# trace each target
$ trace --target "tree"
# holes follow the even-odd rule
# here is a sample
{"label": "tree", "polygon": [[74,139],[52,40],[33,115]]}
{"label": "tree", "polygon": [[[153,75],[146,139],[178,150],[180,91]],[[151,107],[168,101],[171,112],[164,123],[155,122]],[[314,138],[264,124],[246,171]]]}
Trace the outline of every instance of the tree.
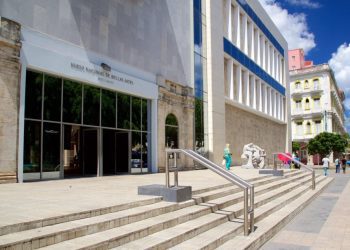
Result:
{"label": "tree", "polygon": [[344,152],[348,144],[348,142],[346,138],[345,137],[338,134],[331,133],[327,132],[323,132],[318,135],[314,138],[309,141],[308,146],[307,145],[309,155],[319,154],[323,157],[329,155],[332,151],[336,153],[340,153]]}
{"label": "tree", "polygon": [[300,150],[300,146],[301,147],[299,142],[292,142],[292,152],[295,152]]}

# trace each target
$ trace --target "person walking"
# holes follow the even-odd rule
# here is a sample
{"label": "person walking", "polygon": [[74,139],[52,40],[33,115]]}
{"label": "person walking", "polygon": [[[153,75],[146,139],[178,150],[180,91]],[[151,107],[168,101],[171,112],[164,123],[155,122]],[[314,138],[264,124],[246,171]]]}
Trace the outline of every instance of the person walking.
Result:
{"label": "person walking", "polygon": [[340,160],[337,158],[335,161],[336,168],[336,172],[334,173],[340,173]]}
{"label": "person walking", "polygon": [[344,156],[343,157],[341,161],[343,172],[344,175],[346,171],[346,160]]}
{"label": "person walking", "polygon": [[326,157],[328,156],[324,157],[322,160],[323,164],[324,175],[327,176],[328,174],[329,162],[331,161]]}
{"label": "person walking", "polygon": [[226,146],[224,150],[224,157],[226,164],[225,163],[226,169],[226,170],[230,170],[232,159],[231,155],[232,157],[232,154],[230,152],[230,147],[229,149],[230,145],[228,144],[226,144]]}

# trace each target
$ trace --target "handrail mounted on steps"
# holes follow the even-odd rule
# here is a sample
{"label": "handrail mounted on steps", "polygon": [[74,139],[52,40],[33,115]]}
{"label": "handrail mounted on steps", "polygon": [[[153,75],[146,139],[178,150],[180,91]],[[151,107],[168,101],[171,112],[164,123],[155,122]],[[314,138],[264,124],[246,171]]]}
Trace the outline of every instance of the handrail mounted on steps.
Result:
{"label": "handrail mounted on steps", "polygon": [[274,166],[273,164],[275,171],[277,168],[277,156],[280,155],[281,155],[286,158],[294,162],[295,163],[299,164],[299,165],[312,173],[312,190],[315,190],[316,186],[315,175],[315,170],[313,168],[306,165],[301,162],[300,161],[293,158],[287,154],[281,152],[279,153],[273,153]]}
{"label": "handrail mounted on steps", "polygon": [[[170,189],[169,162],[169,154],[174,154],[174,167],[173,165],[174,173],[174,186],[178,187],[178,177],[177,158],[177,154],[181,153],[197,162],[204,166],[233,183],[243,190],[244,196],[244,234],[245,236],[249,235],[249,228],[250,232],[254,232],[254,185],[249,183],[233,173],[224,169],[218,165],[214,163],[192,150],[186,149],[166,149],[166,164],[165,168],[166,172],[166,187]],[[250,198],[250,204],[248,204],[248,195]],[[250,219],[247,218],[250,214]],[[248,227],[250,223],[250,228]]]}

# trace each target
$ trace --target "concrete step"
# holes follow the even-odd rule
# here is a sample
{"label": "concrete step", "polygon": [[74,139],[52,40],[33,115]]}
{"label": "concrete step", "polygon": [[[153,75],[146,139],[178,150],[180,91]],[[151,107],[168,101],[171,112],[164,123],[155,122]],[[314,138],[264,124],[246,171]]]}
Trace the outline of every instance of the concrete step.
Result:
{"label": "concrete step", "polygon": [[[99,216],[84,219],[77,221],[71,221],[38,229],[29,230],[0,237],[0,246],[5,247],[17,247],[24,246],[34,248],[38,246],[42,247],[58,243],[67,240],[86,235],[108,230],[120,226],[137,221],[145,219],[193,205],[194,205],[194,201],[188,201],[186,202],[177,204],[164,202],[138,207],[124,211],[114,213],[110,213]],[[208,209],[198,210],[197,213],[201,213],[205,210],[208,214],[211,209],[218,209],[208,204]],[[275,181],[281,181],[280,178],[272,177],[268,178],[265,178],[269,183]],[[229,197],[223,204],[227,202],[232,202]],[[238,194],[240,197],[242,194]]]}
{"label": "concrete step", "polygon": [[[180,226],[176,226],[173,228],[159,232],[138,240],[137,241],[133,241],[125,245],[123,245],[114,249],[140,249],[141,245],[143,249],[165,249],[197,236],[198,231],[196,227],[196,223],[188,222],[186,225],[187,231],[183,231],[184,227]],[[236,213],[240,210],[243,210],[243,203],[239,203],[241,204],[237,204],[237,211],[218,210],[213,213],[225,216],[227,220],[217,226],[219,227],[218,231],[220,231],[230,227],[231,233],[240,233],[243,229],[242,222],[242,218],[236,219],[233,218]],[[266,216],[285,204],[279,204],[282,202],[277,202],[275,210],[271,208],[268,210],[262,210],[263,212],[260,216],[257,212],[257,218],[261,217]],[[293,183],[289,185],[295,188],[300,191],[296,195],[300,195],[301,192],[311,187],[308,186],[302,186],[302,184],[297,183]],[[281,190],[275,190],[272,192],[279,192],[281,196],[286,194],[285,190],[282,186]],[[264,204],[267,202],[263,202],[259,203],[256,203],[256,207],[260,204]],[[188,246],[193,249],[195,245],[189,244]],[[216,227],[208,231],[217,231]],[[305,181],[309,181],[309,177],[305,177]],[[211,238],[209,233],[208,235],[209,239]],[[237,222],[234,225],[233,222]],[[177,248],[181,250],[181,247]],[[296,191],[290,192],[295,193]]]}
{"label": "concrete step", "polygon": [[[75,239],[47,247],[47,249],[74,249],[78,246],[82,246],[82,248],[95,249],[106,249],[115,246],[121,245],[130,241],[145,237],[150,234],[155,233],[157,229],[161,235],[164,229],[174,227],[174,231],[178,227],[182,228],[181,224],[184,223],[188,228],[193,222],[196,226],[196,220],[203,216],[205,217],[212,212],[218,210],[217,205],[211,202],[210,204],[202,204],[189,208],[181,209],[180,211],[176,211],[172,213],[166,214],[133,224],[92,235]],[[198,233],[201,229],[196,227],[192,230]],[[186,236],[181,235],[177,238],[180,239]],[[308,179],[308,174],[303,177]],[[221,217],[217,218],[222,222]],[[229,198],[226,202],[231,202]],[[179,223],[174,223],[177,219]],[[242,196],[242,194],[237,194],[238,196]],[[224,215],[228,218],[228,214]],[[114,235],[111,239],[110,235]],[[298,186],[298,183],[294,184]],[[139,228],[143,226],[143,228]]]}
{"label": "concrete step", "polygon": [[[235,237],[243,232],[243,219],[241,214],[238,219],[231,219],[231,221],[226,222],[193,238],[175,246],[171,249],[215,249],[221,245]],[[308,191],[311,187],[303,185],[297,185],[299,186],[294,188],[289,192],[284,192],[282,196],[280,196],[269,203],[261,202],[266,198],[265,195],[260,196],[256,199],[255,206],[255,222],[256,224],[263,219],[287,205],[289,203],[298,198]],[[231,213],[238,209],[237,204],[229,209],[222,210],[217,212]],[[317,186],[326,178],[322,177],[317,177]],[[236,221],[236,225],[232,224]]]}
{"label": "concrete step", "polygon": [[276,234],[287,224],[314,199],[332,182],[333,178],[323,177],[325,180],[317,185],[315,190],[309,190],[303,193],[303,195],[299,197],[281,209],[265,218],[257,223],[256,224],[256,231],[247,237],[239,235],[228,241],[221,246],[216,249],[222,250],[231,249],[258,249],[266,242],[270,239]]}
{"label": "concrete step", "polygon": [[0,173],[0,184],[16,183],[17,181],[17,177],[15,173]]}
{"label": "concrete step", "polygon": [[48,226],[62,223],[72,221],[93,217],[101,215],[120,211],[128,209],[147,205],[156,203],[162,201],[162,197],[157,197],[151,196],[153,197],[146,197],[143,199],[138,201],[107,207],[100,208],[91,210],[87,210],[76,213],[69,214],[35,220],[22,223],[18,223],[4,226],[0,227],[0,236],[8,234],[27,230],[44,227]]}
{"label": "concrete step", "polygon": [[[196,204],[207,202],[211,200],[216,199],[240,192],[242,192],[240,188],[231,184],[228,184],[230,185],[214,189],[204,193],[197,194],[192,197],[198,203]],[[293,171],[295,172],[290,172],[286,173],[284,177],[276,177],[268,175],[269,176],[263,176],[262,178],[258,178],[250,179],[249,182],[253,184],[256,188],[257,187],[270,183],[282,180],[286,178],[291,178],[297,176],[303,175],[305,173],[302,171]]]}

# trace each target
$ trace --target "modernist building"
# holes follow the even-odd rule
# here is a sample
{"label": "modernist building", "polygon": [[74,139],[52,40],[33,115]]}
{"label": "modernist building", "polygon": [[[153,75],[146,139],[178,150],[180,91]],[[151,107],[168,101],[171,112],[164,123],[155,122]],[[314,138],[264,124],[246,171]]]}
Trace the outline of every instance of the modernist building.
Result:
{"label": "modernist building", "polygon": [[[18,175],[18,181],[62,178],[78,176],[98,176],[122,173],[145,173],[162,171],[165,163],[164,149],[168,147],[194,148],[216,162],[220,162],[225,143],[231,143],[235,164],[239,164],[241,151],[244,144],[252,142],[266,149],[267,153],[290,150],[288,99],[287,44],[258,1],[171,0],[133,1],[81,1],[57,0],[44,2],[39,0],[21,1],[0,0],[1,34],[0,80],[1,110],[0,172],[11,172]],[[179,161],[184,168],[193,168],[193,163],[182,156]]]}
{"label": "modernist building", "polygon": [[346,133],[344,122],[344,109],[343,102],[345,98],[343,91],[338,88],[333,72],[328,64],[314,65],[310,61],[305,63],[303,51],[300,49],[289,52],[289,63],[291,87],[291,98],[292,136],[292,140],[301,143],[301,149],[300,156],[303,161],[317,164],[319,159],[308,157],[306,146],[309,140],[313,138],[318,134],[325,131],[342,134]]}

